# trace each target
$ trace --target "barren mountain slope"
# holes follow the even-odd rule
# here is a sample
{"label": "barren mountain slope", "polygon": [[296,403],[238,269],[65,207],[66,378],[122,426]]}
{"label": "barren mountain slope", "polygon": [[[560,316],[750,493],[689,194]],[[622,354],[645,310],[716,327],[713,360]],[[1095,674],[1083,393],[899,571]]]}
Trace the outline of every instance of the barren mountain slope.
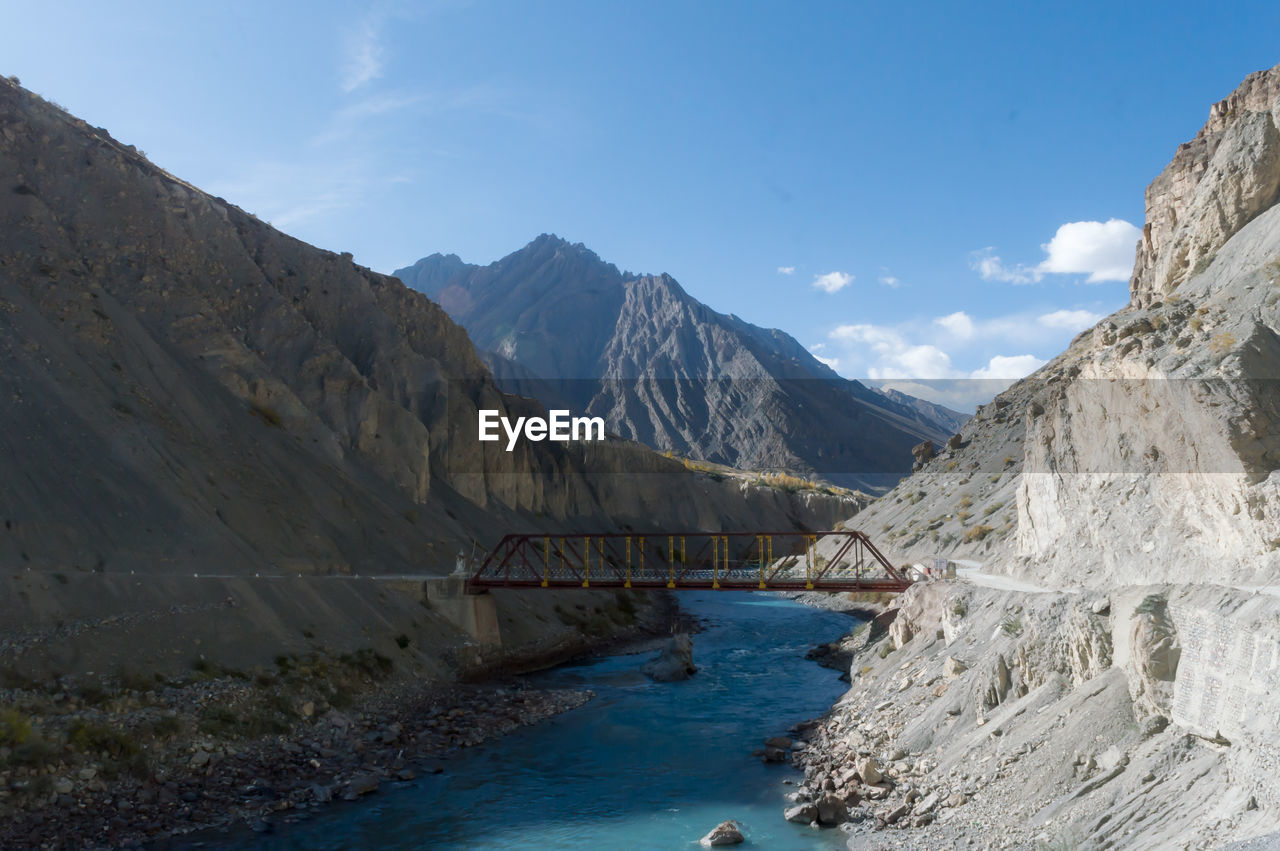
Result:
{"label": "barren mountain slope", "polygon": [[[4,79],[0,84],[0,322],[0,572],[10,576],[1,599],[0,667],[39,672],[186,670],[195,656],[245,668],[321,647],[342,653],[372,644],[398,652],[393,636],[410,635],[422,674],[440,672],[445,649],[467,640],[450,622],[422,607],[420,582],[367,584],[346,577],[437,575],[453,571],[458,552],[481,555],[506,531],[827,526],[859,507],[857,500],[783,490],[698,474],[635,443],[577,444],[520,443],[513,452],[476,440],[478,407],[515,415],[539,413],[538,404],[501,393],[463,331],[427,298],[340,255],[310,247],[159,169],[134,150]],[[563,630],[535,605],[501,596],[505,633],[534,646]]]}
{"label": "barren mountain slope", "polygon": [[[640,449],[620,444],[568,448],[523,442],[514,452],[475,440],[477,407],[534,409],[528,403],[503,398],[463,332],[434,304],[396,281],[354,265],[351,258],[312,248],[159,170],[133,151],[7,82],[0,86],[0,156],[11,183],[0,196],[6,252],[0,270],[2,448],[9,468],[0,486],[0,552],[19,563],[158,571],[179,561],[183,568],[345,570],[362,565],[393,571],[451,566],[457,542],[481,525],[477,509],[514,510],[597,523],[607,518],[750,523],[756,510],[772,512],[787,502],[766,494],[754,507],[742,496]],[[671,474],[688,486],[671,490],[657,483]]]}

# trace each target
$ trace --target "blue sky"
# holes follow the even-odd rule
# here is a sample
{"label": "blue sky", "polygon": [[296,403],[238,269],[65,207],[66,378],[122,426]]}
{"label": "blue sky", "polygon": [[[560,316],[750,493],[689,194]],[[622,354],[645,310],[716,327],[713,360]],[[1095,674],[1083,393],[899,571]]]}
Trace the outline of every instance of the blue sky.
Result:
{"label": "blue sky", "polygon": [[1201,4],[603,2],[169,3],[0,2],[0,71],[143,150],[157,163],[299,237],[386,272],[437,250],[487,264],[547,231],[581,242],[627,271],[672,273],[697,299],[758,324],[783,328],[850,377],[1013,377],[1059,352],[1078,330],[1125,303],[1134,236],[1143,219],[1143,188],[1246,73],[1280,63],[1280,4],[1240,2],[1209,11]]}

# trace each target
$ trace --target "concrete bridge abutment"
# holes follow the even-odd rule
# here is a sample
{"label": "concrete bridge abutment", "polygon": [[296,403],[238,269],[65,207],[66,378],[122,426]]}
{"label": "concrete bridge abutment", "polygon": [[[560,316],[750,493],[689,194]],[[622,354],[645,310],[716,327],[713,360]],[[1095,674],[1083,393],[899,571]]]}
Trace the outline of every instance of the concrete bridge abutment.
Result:
{"label": "concrete bridge abutment", "polygon": [[466,576],[455,574],[445,577],[428,579],[423,582],[423,596],[429,607],[464,632],[476,643],[495,648],[501,646],[501,635],[495,600],[490,593],[467,594]]}

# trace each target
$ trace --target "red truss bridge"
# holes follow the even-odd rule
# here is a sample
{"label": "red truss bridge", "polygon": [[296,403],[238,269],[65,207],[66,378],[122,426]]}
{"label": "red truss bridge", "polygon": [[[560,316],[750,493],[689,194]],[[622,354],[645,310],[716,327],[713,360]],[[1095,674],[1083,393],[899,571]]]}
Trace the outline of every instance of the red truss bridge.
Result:
{"label": "red truss bridge", "polygon": [[466,583],[469,591],[476,594],[494,588],[638,588],[853,592],[901,592],[911,584],[905,573],[889,562],[864,533],[856,531],[825,531],[821,532],[668,532],[639,535],[618,533],[559,535],[514,534],[505,536]]}

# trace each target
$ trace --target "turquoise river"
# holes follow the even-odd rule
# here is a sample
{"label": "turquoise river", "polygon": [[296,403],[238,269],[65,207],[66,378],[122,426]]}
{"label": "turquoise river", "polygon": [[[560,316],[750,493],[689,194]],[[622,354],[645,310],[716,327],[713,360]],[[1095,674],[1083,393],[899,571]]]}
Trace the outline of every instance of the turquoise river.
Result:
{"label": "turquoise river", "polygon": [[775,849],[844,848],[843,834],[786,822],[782,817],[786,794],[801,775],[790,766],[766,765],[751,755],[767,737],[784,734],[793,724],[823,714],[846,689],[837,672],[803,659],[810,646],[833,640],[856,625],[847,615],[818,610],[769,595],[732,592],[682,593],[680,604],[707,625],[694,639],[698,674],[684,683],[660,684],[649,681],[638,669],[652,654],[598,657],[524,678],[529,686],[592,689],[597,697],[577,710],[445,759],[443,773],[402,784],[387,784],[375,799],[327,808],[303,823],[282,826],[274,834],[203,837],[208,845],[266,849],[430,848],[573,849],[696,849],[700,837],[722,820],[736,819],[753,847]]}

